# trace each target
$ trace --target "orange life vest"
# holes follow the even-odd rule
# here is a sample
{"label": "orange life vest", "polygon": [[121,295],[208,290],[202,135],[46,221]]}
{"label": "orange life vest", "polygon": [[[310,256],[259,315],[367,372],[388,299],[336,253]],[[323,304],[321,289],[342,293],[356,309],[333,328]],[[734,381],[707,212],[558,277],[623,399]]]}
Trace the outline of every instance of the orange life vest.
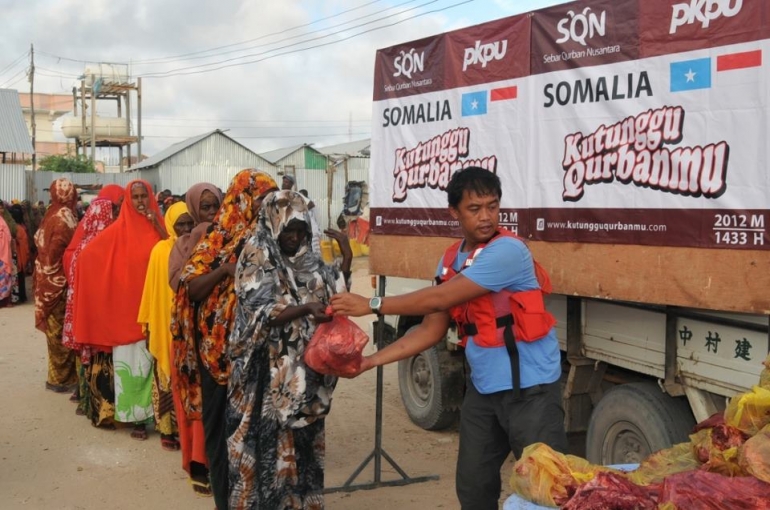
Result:
{"label": "orange life vest", "polygon": [[[513,292],[505,290],[488,293],[472,300],[450,308],[449,313],[457,327],[461,346],[465,347],[469,336],[473,336],[475,345],[485,348],[493,348],[505,346],[511,359],[514,392],[518,397],[519,389],[519,367],[517,341],[530,342],[538,340],[546,336],[556,322],[553,316],[545,309],[543,296],[551,292],[550,278],[545,270],[533,259],[534,268],[539,288],[530,290]],[[447,249],[443,257],[441,274],[437,279],[438,283],[446,282],[459,273],[453,268],[463,241],[459,241]],[[505,237],[520,238],[506,229],[499,229],[488,243],[479,245],[468,255],[459,272],[471,266],[475,259],[484,248],[494,242]]]}

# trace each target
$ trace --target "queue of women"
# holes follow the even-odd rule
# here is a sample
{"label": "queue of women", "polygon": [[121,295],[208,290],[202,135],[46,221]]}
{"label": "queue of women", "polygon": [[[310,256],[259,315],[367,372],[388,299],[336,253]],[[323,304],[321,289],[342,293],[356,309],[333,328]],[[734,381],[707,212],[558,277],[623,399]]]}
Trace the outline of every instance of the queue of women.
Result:
{"label": "queue of women", "polygon": [[[150,424],[159,432],[161,448],[182,451],[182,464],[197,495],[213,496],[217,509],[323,509],[324,419],[329,411],[337,378],[312,371],[303,361],[303,351],[318,324],[332,319],[324,313],[332,294],[349,290],[352,253],[345,234],[330,230],[323,232],[341,245],[342,261],[334,265],[324,264],[313,240],[317,228],[306,198],[292,190],[280,190],[270,175],[251,169],[238,172],[223,197],[216,186],[201,182],[186,192],[185,201],[173,204],[162,214],[149,183],[138,179],[125,187],[106,185],[78,223],[75,209],[77,190],[68,179],[55,180],[50,187],[51,203],[33,238],[37,252],[34,275],[35,326],[46,335],[48,350],[48,390],[70,394],[79,414],[101,429],[131,427],[131,438],[146,441]],[[4,252],[11,229],[0,220],[0,293],[13,284],[9,275],[19,256]]]}

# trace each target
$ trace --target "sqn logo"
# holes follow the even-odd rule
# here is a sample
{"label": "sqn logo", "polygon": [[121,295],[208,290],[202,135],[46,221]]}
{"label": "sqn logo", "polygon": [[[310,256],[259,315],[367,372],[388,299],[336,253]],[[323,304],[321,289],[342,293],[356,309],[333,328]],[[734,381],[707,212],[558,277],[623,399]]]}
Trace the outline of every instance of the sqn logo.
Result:
{"label": "sqn logo", "polygon": [[422,72],[424,69],[424,52],[417,53],[413,47],[408,53],[402,50],[399,55],[394,60],[394,66],[396,71],[393,75],[394,77],[405,76],[410,79],[412,78],[412,73]]}
{"label": "sqn logo", "polygon": [[606,35],[606,11],[602,11],[600,15],[591,11],[591,7],[586,7],[582,13],[576,13],[572,10],[568,11],[568,17],[559,21],[557,25],[557,31],[563,36],[555,41],[560,44],[571,40],[585,46],[587,45],[586,39],[590,39],[597,35],[602,36]]}
{"label": "sqn logo", "polygon": [[488,63],[495,60],[502,60],[507,52],[507,40],[484,44],[482,46],[481,41],[475,41],[475,47],[465,48],[464,53],[463,72],[470,66],[481,63],[481,67],[485,68]]}
{"label": "sqn logo", "polygon": [[672,5],[673,10],[670,28],[670,34],[676,33],[677,29],[682,26],[700,22],[704,29],[709,27],[711,21],[719,18],[723,16],[729,18],[737,15],[742,9],[743,0],[690,0],[690,3],[680,3]]}

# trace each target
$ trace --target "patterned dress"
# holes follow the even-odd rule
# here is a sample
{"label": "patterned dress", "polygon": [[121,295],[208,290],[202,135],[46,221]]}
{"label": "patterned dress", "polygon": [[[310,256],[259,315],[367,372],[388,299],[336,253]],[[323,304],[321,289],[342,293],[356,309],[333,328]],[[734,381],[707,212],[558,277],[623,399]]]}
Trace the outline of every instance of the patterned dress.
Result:
{"label": "patterned dress", "polygon": [[63,265],[63,256],[78,223],[73,210],[78,196],[74,184],[65,178],[60,178],[53,182],[50,187],[52,205],[48,210],[35,236],[35,243],[38,253],[35,263],[35,324],[37,329],[45,333],[48,345],[48,384],[59,390],[68,389],[77,382],[77,375],[75,353],[61,343],[65,313],[67,282]]}
{"label": "patterned dress", "polygon": [[[311,248],[312,233],[305,198],[295,192],[281,191],[268,196],[262,207],[256,232],[245,245],[236,270],[236,293],[238,298],[234,329],[227,347],[231,365],[226,422],[230,475],[230,509],[323,509],[323,497],[325,442],[324,418],[328,414],[337,378],[316,373],[305,365],[302,354],[316,327],[307,315],[278,326],[269,326],[270,322],[288,308],[315,302],[328,303],[331,296],[346,289],[346,283],[338,268],[325,265],[317,252]],[[305,239],[294,257],[286,255],[280,250],[278,238],[287,225],[294,220],[303,221],[306,229]]]}

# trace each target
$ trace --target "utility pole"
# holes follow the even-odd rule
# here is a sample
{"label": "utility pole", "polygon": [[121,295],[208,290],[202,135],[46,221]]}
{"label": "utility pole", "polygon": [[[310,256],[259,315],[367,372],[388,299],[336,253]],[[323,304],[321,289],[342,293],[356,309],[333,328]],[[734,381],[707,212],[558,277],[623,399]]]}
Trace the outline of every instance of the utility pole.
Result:
{"label": "utility pole", "polygon": [[32,170],[36,172],[36,126],[34,102],[34,77],[35,73],[34,54],[34,47],[32,43],[30,46],[30,68],[29,72],[30,92],[31,125],[31,134],[33,151],[32,156]]}

